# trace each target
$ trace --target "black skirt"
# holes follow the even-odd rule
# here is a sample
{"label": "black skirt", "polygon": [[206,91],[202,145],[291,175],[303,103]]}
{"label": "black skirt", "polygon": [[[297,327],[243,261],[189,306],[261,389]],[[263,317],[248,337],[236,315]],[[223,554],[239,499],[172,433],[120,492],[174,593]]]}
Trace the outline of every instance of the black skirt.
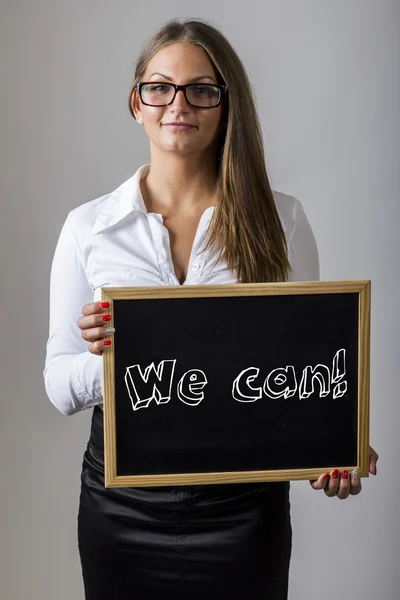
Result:
{"label": "black skirt", "polygon": [[157,598],[168,600],[286,600],[288,591],[288,574],[291,550],[291,535],[289,483],[232,484],[141,488],[104,488],[103,412],[100,407],[94,407],[91,434],[83,459],[78,520],[78,540],[86,600],[150,600]]}

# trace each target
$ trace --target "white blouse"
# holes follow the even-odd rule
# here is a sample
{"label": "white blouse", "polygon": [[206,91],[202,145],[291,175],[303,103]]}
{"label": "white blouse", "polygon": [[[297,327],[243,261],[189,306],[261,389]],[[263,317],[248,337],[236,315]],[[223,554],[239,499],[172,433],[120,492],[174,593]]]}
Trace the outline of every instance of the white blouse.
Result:
{"label": "white blouse", "polygon": [[[140,179],[148,173],[150,165],[142,165],[133,176],[112,192],[77,207],[69,213],[61,231],[52,264],[50,280],[50,320],[44,374],[46,392],[52,403],[66,416],[103,403],[102,358],[87,351],[88,343],[83,340],[77,322],[82,313],[83,305],[101,299],[101,286],[163,286],[179,285],[172,262],[168,232],[161,214],[147,212],[140,189]],[[275,200],[288,243],[289,259],[292,269],[290,281],[311,281],[319,279],[319,261],[315,238],[300,202],[292,196],[273,191]],[[185,285],[197,285],[238,283],[235,273],[228,270],[225,262],[217,263],[217,251],[201,252],[214,207],[209,207],[204,212],[199,223],[191,253]]]}

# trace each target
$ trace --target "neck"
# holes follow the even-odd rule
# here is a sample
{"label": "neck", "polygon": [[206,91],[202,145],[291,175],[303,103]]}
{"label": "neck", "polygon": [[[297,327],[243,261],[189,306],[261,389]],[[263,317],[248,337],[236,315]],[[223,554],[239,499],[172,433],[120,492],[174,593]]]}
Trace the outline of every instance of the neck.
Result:
{"label": "neck", "polygon": [[141,188],[144,201],[149,212],[196,212],[214,204],[217,177],[215,161],[215,155],[200,156],[179,156],[175,153],[167,153],[163,152],[162,156],[158,153],[152,153],[149,173],[141,181]]}

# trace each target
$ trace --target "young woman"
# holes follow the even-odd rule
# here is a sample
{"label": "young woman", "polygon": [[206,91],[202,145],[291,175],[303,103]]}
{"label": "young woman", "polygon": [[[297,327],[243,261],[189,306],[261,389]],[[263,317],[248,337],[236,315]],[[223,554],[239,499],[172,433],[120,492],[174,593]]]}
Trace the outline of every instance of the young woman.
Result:
{"label": "young woman", "polygon": [[[87,600],[125,600],[160,597],[173,600],[218,599],[283,600],[287,598],[291,537],[289,483],[238,484],[179,487],[105,489],[104,480],[101,355],[112,342],[112,329],[106,306],[99,301],[101,286],[182,285],[319,279],[318,255],[313,233],[300,203],[294,198],[271,190],[266,171],[261,131],[250,84],[242,63],[224,36],[209,24],[197,20],[173,21],[166,24],[146,46],[139,57],[129,100],[131,115],[144,127],[150,143],[151,164],[140,167],[132,177],[112,192],[76,208],[67,217],[56,250],[51,273],[50,328],[44,376],[48,397],[63,414],[72,414],[94,406],[91,434],[83,460],[78,527],[78,541]],[[360,477],[336,470],[311,483],[314,488],[341,499],[361,491]],[[375,472],[376,455],[372,450],[371,472]]]}

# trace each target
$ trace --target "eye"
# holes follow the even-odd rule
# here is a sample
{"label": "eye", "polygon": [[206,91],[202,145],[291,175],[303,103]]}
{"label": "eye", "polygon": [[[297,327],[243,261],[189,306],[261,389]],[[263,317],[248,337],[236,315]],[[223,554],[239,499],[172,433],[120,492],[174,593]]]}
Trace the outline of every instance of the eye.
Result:
{"label": "eye", "polygon": [[170,87],[167,85],[159,84],[155,84],[157,85],[151,85],[148,87],[149,91],[154,92],[164,92],[169,91]]}
{"label": "eye", "polygon": [[191,89],[194,96],[198,98],[205,98],[209,99],[213,98],[218,97],[219,93],[219,89],[211,85],[194,85]]}
{"label": "eye", "polygon": [[142,93],[148,94],[151,93],[162,94],[170,92],[171,87],[167,84],[159,83],[150,83],[142,86]]}
{"label": "eye", "polygon": [[196,93],[197,93],[200,95],[206,95],[211,93],[212,89],[208,87],[201,87],[199,86],[195,88]]}

